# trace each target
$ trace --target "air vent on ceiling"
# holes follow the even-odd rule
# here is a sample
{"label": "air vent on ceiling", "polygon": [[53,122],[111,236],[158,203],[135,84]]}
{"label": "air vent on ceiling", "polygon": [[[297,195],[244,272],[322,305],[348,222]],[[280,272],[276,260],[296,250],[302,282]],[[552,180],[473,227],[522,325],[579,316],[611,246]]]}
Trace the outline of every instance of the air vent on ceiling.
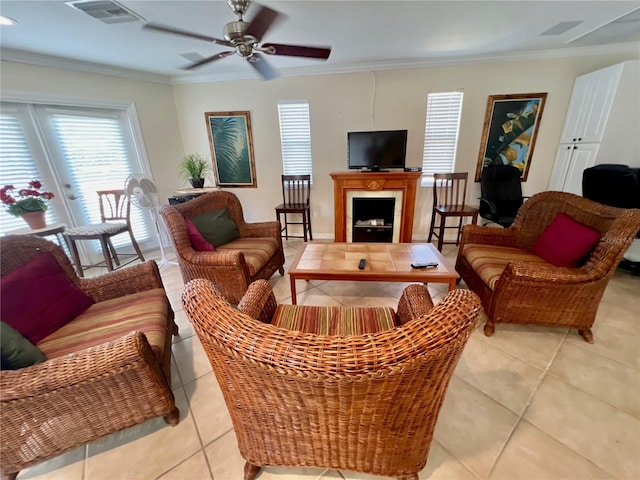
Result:
{"label": "air vent on ceiling", "polygon": [[145,21],[143,18],[117,2],[112,0],[85,0],[79,1],[66,2],[66,4],[76,9],[80,10],[97,19],[105,23],[110,24],[140,21]]}
{"label": "air vent on ceiling", "polygon": [[582,23],[582,21],[564,21],[566,22],[561,22],[557,24],[545,31],[539,35],[545,36],[556,35],[560,35],[564,33]]}

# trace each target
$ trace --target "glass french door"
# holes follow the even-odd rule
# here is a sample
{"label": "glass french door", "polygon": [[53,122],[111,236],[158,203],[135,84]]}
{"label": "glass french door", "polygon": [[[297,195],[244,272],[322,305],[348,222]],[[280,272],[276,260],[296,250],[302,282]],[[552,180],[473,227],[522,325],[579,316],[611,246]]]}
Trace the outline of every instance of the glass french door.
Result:
{"label": "glass french door", "polygon": [[[47,190],[56,193],[46,217],[49,222],[62,222],[72,226],[99,223],[100,219],[97,190],[123,188],[127,177],[134,173],[143,173],[145,169],[134,147],[134,139],[131,126],[126,112],[122,110],[3,103],[1,112],[0,135],[0,184],[12,183],[22,185],[35,178],[41,179]],[[135,237],[143,249],[153,248],[157,242],[151,233],[153,229],[149,213],[131,206],[131,219]],[[98,242],[78,242],[84,262],[97,263],[103,259]],[[119,251],[131,252],[130,240],[126,234],[113,237],[113,243]],[[22,132],[21,154],[14,152],[10,154],[9,142],[5,142],[5,137],[20,138],[20,128]],[[23,227],[21,219],[11,222],[3,215],[0,230],[4,233],[12,228]],[[13,131],[8,127],[13,119]]]}

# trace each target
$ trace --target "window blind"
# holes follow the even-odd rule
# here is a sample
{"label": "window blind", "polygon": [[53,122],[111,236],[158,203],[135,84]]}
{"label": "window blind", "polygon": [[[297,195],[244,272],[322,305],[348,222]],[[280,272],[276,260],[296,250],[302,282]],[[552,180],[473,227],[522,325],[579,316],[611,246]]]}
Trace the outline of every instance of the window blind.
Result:
{"label": "window blind", "polygon": [[422,185],[428,186],[433,184],[433,173],[450,173],[454,171],[463,96],[463,92],[439,92],[428,94],[426,112],[425,134],[422,166],[423,170]]}
{"label": "window blind", "polygon": [[[27,188],[30,181],[38,179],[42,181],[42,177],[35,163],[33,155],[28,143],[20,118],[17,113],[8,113],[5,108],[0,115],[0,187],[7,185],[13,185],[16,189],[9,193],[16,198],[18,190]],[[26,223],[19,217],[15,217],[7,212],[3,203],[0,213],[0,230],[3,234],[9,231],[27,227]],[[53,211],[51,207],[47,212],[47,222],[55,223]],[[44,185],[46,191],[52,190]]]}
{"label": "window blind", "polygon": [[278,109],[284,174],[291,175],[301,175],[312,174],[311,140],[310,135],[310,127],[309,104],[307,100],[297,100],[293,101],[278,101]]}

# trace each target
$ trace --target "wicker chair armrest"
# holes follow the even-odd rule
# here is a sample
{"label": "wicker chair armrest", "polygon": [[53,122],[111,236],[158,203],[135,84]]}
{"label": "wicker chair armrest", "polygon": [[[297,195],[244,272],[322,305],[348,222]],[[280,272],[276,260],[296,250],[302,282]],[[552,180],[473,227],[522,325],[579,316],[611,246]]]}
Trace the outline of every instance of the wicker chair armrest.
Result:
{"label": "wicker chair armrest", "polygon": [[198,251],[191,249],[182,251],[182,260],[197,266],[216,267],[239,267],[243,264],[246,268],[246,263],[244,259],[244,255],[241,250],[229,250],[203,251]]}
{"label": "wicker chair armrest", "polygon": [[[102,387],[106,391],[110,388],[104,386],[113,383],[113,389],[117,392],[119,379],[126,371],[137,370],[152,371],[158,383],[166,382],[156,358],[144,334],[140,332],[132,332],[121,338],[68,355],[54,358],[33,366],[17,370],[0,370],[0,401],[5,402],[20,400],[32,402],[37,396],[40,410],[47,410],[42,405],[48,401],[52,392],[65,390],[63,397],[71,399],[79,392],[84,390],[93,391]],[[55,395],[58,401],[61,395]]]}
{"label": "wicker chair armrest", "polygon": [[423,284],[413,284],[406,287],[403,292],[398,303],[397,312],[399,325],[403,325],[412,319],[417,318],[428,313],[434,306],[433,302],[427,287]]}
{"label": "wicker chair armrest", "polygon": [[468,244],[483,244],[496,245],[510,247],[519,247],[518,231],[512,228],[501,228],[485,227],[477,225],[464,225],[461,237],[461,246]]}
{"label": "wicker chair armrest", "polygon": [[153,261],[146,261],[146,262],[124,268],[96,277],[80,279],[80,288],[97,302],[99,302],[139,292],[157,288],[163,288],[163,284],[157,264]]}
{"label": "wicker chair armrest", "polygon": [[509,285],[510,288],[518,283],[520,289],[523,283],[543,285],[575,284],[581,284],[593,281],[598,279],[603,275],[599,275],[596,270],[585,266],[579,269],[574,268],[558,267],[548,263],[538,263],[522,261],[511,261],[507,265],[496,285],[496,291],[499,287],[499,284]]}
{"label": "wicker chair armrest", "polygon": [[239,303],[237,307],[239,311],[249,316],[255,320],[258,320],[264,323],[270,323],[276,310],[277,305],[276,300],[270,285],[266,280],[261,279],[251,283]]}
{"label": "wicker chair armrest", "polygon": [[264,222],[245,223],[238,226],[240,237],[279,237],[280,233],[280,227],[278,221],[268,221]]}

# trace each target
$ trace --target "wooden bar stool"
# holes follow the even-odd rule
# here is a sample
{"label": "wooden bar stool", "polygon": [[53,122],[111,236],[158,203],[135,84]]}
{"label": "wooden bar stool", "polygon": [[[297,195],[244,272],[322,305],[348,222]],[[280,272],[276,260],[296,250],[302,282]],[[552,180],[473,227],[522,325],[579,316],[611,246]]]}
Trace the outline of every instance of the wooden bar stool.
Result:
{"label": "wooden bar stool", "polygon": [[[437,248],[441,252],[443,244],[459,244],[463,221],[464,217],[471,217],[472,223],[476,224],[478,215],[478,209],[474,207],[466,205],[466,196],[468,173],[465,172],[461,173],[434,173],[433,200],[433,207],[428,242],[430,243],[434,234],[438,240]],[[444,234],[447,229],[457,229],[456,241],[444,241]],[[451,217],[458,218],[458,224],[454,226],[446,226],[446,220]],[[436,214],[440,216],[439,226],[436,234],[435,222]]]}
{"label": "wooden bar stool", "polygon": [[[281,230],[285,232],[285,238],[303,238],[306,243],[308,231],[309,240],[313,240],[312,233],[310,210],[310,183],[311,175],[281,175],[282,183],[283,203],[276,207],[277,220],[280,222]],[[302,236],[295,236],[288,233],[288,225],[302,225]],[[301,221],[293,222],[288,220],[287,214],[297,214],[301,215]],[[281,214],[284,214],[284,224],[281,220]]]}

